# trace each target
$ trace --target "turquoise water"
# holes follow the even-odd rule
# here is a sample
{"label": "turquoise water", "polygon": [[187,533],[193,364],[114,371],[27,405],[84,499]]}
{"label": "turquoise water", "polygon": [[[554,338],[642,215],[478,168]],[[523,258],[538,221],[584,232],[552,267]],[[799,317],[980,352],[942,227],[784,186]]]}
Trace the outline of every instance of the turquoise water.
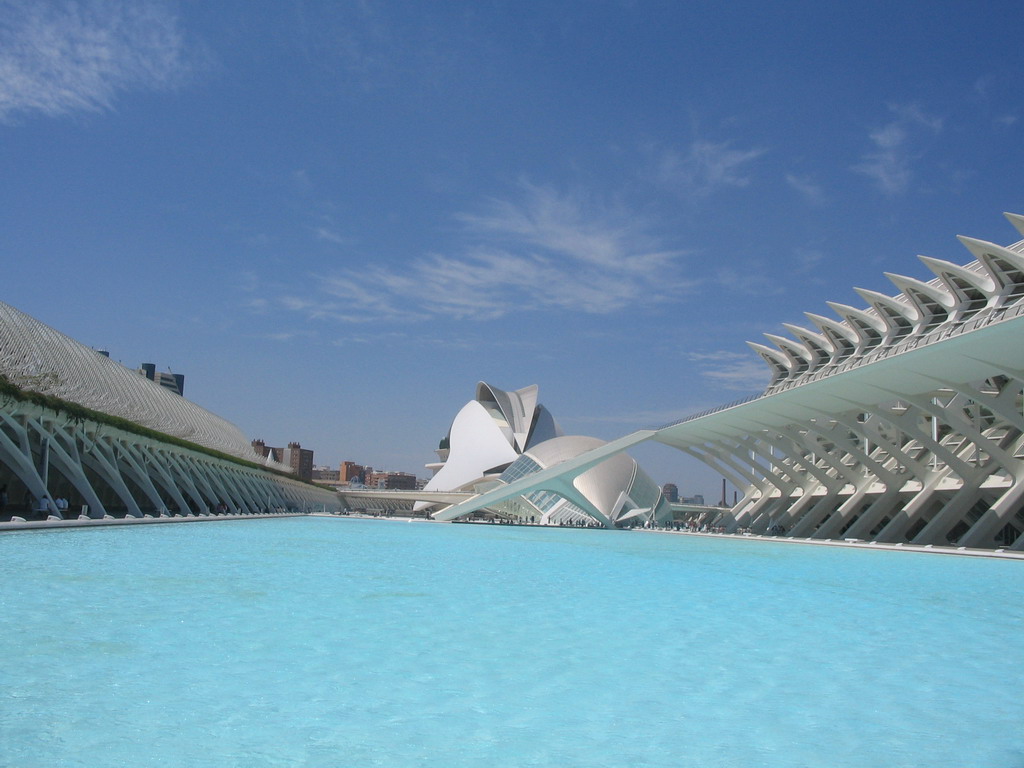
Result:
{"label": "turquoise water", "polygon": [[444,766],[886,767],[919,766],[1019,768],[1024,765],[1024,563],[623,532],[297,518],[0,535],[0,648],[0,766],[115,766]]}

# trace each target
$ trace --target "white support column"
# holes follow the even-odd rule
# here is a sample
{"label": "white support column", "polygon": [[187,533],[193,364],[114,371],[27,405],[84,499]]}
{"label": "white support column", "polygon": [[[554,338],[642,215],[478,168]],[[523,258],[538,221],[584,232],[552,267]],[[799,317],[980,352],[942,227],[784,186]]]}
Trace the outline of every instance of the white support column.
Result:
{"label": "white support column", "polygon": [[1001,494],[997,500],[968,531],[958,542],[962,546],[991,548],[994,544],[994,537],[1004,525],[1014,520],[1015,514],[1021,507],[1024,496],[1024,478],[1015,475],[1015,482]]}
{"label": "white support column", "polygon": [[[792,427],[778,432],[764,434],[762,439],[787,455],[795,467],[801,493],[797,496],[793,493],[769,515],[764,513],[749,527],[758,532],[769,531],[772,525],[779,525],[788,530],[805,509],[811,505],[818,490],[823,489],[827,494],[832,491],[837,492],[845,485],[842,479],[832,476],[815,462],[823,459],[829,464],[831,457],[827,454],[818,454],[814,451],[821,445],[807,437],[809,433],[801,434]],[[839,474],[845,467],[838,463],[830,463]]]}
{"label": "white support column", "polygon": [[118,468],[123,475],[127,475],[147,497],[158,514],[162,509],[166,508],[166,503],[153,483],[148,473],[129,451],[125,443],[121,441],[117,441],[112,444],[112,454]]}
{"label": "white support column", "polygon": [[[152,467],[172,486],[183,490],[193,502],[198,512],[207,511],[208,502],[196,485],[187,470],[181,464],[170,450],[162,448],[154,450],[154,460]],[[187,515],[192,513],[192,506],[183,498],[184,494],[180,494],[179,502],[181,515]]]}
{"label": "white support column", "polygon": [[[188,504],[178,487],[162,464],[158,456],[153,450],[151,445],[139,444],[131,447],[125,446],[125,450],[132,451],[137,463],[143,470],[154,486],[158,484],[169,498],[173,499],[180,511],[184,514],[189,508]],[[165,504],[158,513],[162,514],[171,512]]]}
{"label": "white support column", "polygon": [[[189,485],[195,490],[197,495],[193,496],[198,508],[195,513],[199,514],[208,513],[210,503],[216,504],[216,494],[205,481],[205,478],[195,471],[194,464],[183,455],[168,451],[165,454],[168,466],[174,468],[179,478],[187,478]],[[185,510],[186,514],[191,514],[191,510]]]}
{"label": "white support column", "polygon": [[758,471],[762,473],[760,478],[754,474],[751,462],[743,457],[746,452],[742,447],[728,446],[724,442],[705,445],[704,450],[721,464],[729,467],[737,474],[750,478],[750,485],[761,494],[741,510],[734,510],[731,521],[725,530],[731,532],[757,517],[762,508],[773,502],[772,487],[778,492],[776,500],[787,493],[794,486],[787,484],[784,491],[781,479],[764,472],[762,467],[758,466]]}
{"label": "white support column", "polygon": [[6,414],[0,412],[0,416],[18,438],[17,444],[0,428],[0,458],[15,474],[26,487],[31,495],[38,499],[48,496],[47,488],[34,462],[26,425],[20,421],[11,418]]}
{"label": "white support column", "polygon": [[74,425],[70,430],[56,426],[53,422],[47,422],[51,430],[50,434],[51,440],[50,444],[51,462],[57,469],[72,485],[82,498],[84,503],[88,508],[90,517],[103,518],[106,514],[105,507],[83,468],[82,453],[79,447],[81,427]]}
{"label": "white support column", "polygon": [[120,474],[113,448],[108,442],[106,438],[97,433],[94,437],[84,436],[83,440],[82,461],[97,473],[109,486],[125,505],[128,515],[138,518],[143,517],[142,512]]}

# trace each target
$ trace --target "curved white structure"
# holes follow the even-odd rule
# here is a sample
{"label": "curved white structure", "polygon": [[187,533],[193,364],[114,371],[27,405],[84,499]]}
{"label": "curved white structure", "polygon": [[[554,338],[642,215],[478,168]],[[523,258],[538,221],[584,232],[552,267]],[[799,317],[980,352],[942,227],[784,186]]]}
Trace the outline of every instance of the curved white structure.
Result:
{"label": "curved white structure", "polygon": [[[794,538],[867,540],[876,542],[1024,551],[1024,240],[1005,247],[963,236],[959,238],[976,260],[964,265],[921,256],[934,278],[928,281],[888,274],[900,293],[892,296],[858,289],[866,308],[829,303],[837,318],[807,314],[814,328],[786,325],[793,338],[769,334],[767,344],[750,344],[771,369],[771,383],[761,394],[657,428],[639,431],[445,510],[452,517],[579,476],[608,457],[646,440],[658,441],[697,457],[744,492],[737,506],[709,522],[733,530],[780,532]],[[1024,235],[1024,216],[1006,214],[1016,229]]]}
{"label": "curved white structure", "polygon": [[[235,425],[157,384],[5,303],[0,302],[0,373],[17,386],[79,404],[91,409],[129,420],[139,425],[256,463],[266,463],[265,459],[255,453],[250,442]],[[291,468],[283,464],[271,463],[272,468],[290,472]]]}
{"label": "curved white structure", "polygon": [[[854,289],[869,305],[861,309],[833,302],[826,303],[839,317],[835,320],[812,314],[807,315],[819,332],[793,325],[785,325],[795,339],[765,333],[772,345],[747,342],[764,360],[773,374],[766,394],[775,393],[879,360],[1001,319],[1008,308],[1017,306],[1024,292],[1024,250],[1019,243],[1006,247],[962,236],[958,238],[976,259],[962,266],[943,260],[922,256],[917,257],[936,276],[927,282],[891,273],[884,274],[901,292],[893,296],[858,288]],[[1005,214],[1011,223],[1024,235],[1024,216]]]}
{"label": "curved white structure", "polygon": [[[608,528],[639,524],[649,521],[659,522],[671,517],[671,510],[660,489],[639,467],[636,461],[627,454],[618,453],[573,477],[546,484],[520,496],[497,503],[490,509],[508,519],[545,525],[590,525],[595,523]],[[500,475],[499,482],[505,485],[558,465],[605,445],[604,441],[586,436],[560,436],[541,443],[523,453]],[[439,520],[456,519],[459,515],[443,510],[433,516]]]}
{"label": "curved white structure", "polygon": [[[534,385],[515,391],[503,391],[484,382],[478,382],[474,399],[460,410],[438,452],[444,464],[432,465],[437,471],[423,490],[431,492],[446,492],[471,488],[488,477],[495,478],[525,450],[535,443],[563,434],[548,411],[538,403],[538,387]],[[418,502],[413,508],[417,512],[432,505],[426,502]]]}
{"label": "curved white structure", "polygon": [[[0,395],[0,484],[8,487],[9,511],[24,498],[32,502],[28,514],[62,516],[55,502],[59,496],[69,499],[69,508],[88,518],[106,518],[110,512],[129,517],[210,515],[211,511],[238,515],[308,509],[337,510],[340,506],[335,494],[252,465],[263,461],[236,426],[11,307],[0,302],[0,375],[24,391],[46,394],[153,430],[145,435],[103,420],[86,418],[15,393]],[[195,448],[168,439],[167,435],[194,443]],[[223,455],[209,453],[201,449],[212,449]]]}
{"label": "curved white structure", "polygon": [[[588,452],[604,444],[595,438],[564,435],[550,414],[537,400],[537,385],[508,392],[479,381],[475,399],[466,404],[457,415],[438,455],[445,460],[426,487],[425,492],[479,491],[497,484],[503,486]],[[671,513],[658,488],[628,455],[616,455],[563,483],[557,483],[490,507],[492,512],[506,519],[549,525],[599,525],[613,527],[664,518]],[[432,514],[437,520],[452,520],[477,510],[451,514],[451,507]],[[417,502],[414,510],[429,508],[431,502]]]}

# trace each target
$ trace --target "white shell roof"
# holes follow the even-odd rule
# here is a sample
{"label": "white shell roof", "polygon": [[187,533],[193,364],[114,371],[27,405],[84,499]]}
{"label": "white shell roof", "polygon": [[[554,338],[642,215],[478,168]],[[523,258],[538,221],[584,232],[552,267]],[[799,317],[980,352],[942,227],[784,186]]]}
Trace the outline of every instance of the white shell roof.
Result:
{"label": "white shell roof", "polygon": [[[125,419],[144,427],[249,461],[267,464],[263,457],[257,455],[245,435],[233,424],[7,304],[0,302],[0,373],[21,388],[57,397],[109,415]],[[290,472],[289,467],[274,462],[270,465]]]}
{"label": "white shell roof", "polygon": [[[806,315],[821,332],[792,325],[784,326],[795,338],[791,339],[773,334],[765,334],[768,344],[747,342],[771,368],[772,379],[766,393],[802,384],[837,370],[870,361],[869,354],[884,350],[898,351],[897,345],[914,346],[922,340],[960,327],[969,321],[984,322],[989,315],[994,321],[1001,310],[1024,299],[1024,240],[1006,247],[968,237],[959,237],[961,242],[977,259],[963,266],[920,255],[919,260],[937,276],[927,282],[899,275],[885,274],[901,292],[891,297],[872,291],[854,289],[870,306],[860,309],[833,302],[826,303],[841,319],[836,320],[813,314]],[[1024,216],[1005,214],[1013,226],[1024,235]]]}

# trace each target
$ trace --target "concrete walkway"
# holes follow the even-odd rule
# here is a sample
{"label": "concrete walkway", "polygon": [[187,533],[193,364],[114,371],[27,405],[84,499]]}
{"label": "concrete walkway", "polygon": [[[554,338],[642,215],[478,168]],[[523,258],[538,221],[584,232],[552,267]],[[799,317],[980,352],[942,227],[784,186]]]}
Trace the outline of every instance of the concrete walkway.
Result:
{"label": "concrete walkway", "polygon": [[926,554],[937,554],[1017,560],[1024,560],[1024,552],[996,549],[992,550],[951,546],[915,545],[903,543],[886,543],[853,539],[838,540],[824,539],[797,538],[782,536],[765,536],[754,534],[734,534],[637,528],[632,530],[643,533],[666,534],[716,538],[734,541],[741,540],[769,542],[775,543],[840,547],[900,552],[912,552]]}
{"label": "concrete walkway", "polygon": [[121,518],[83,519],[78,518],[4,522],[0,523],[0,533],[33,530],[57,530],[73,528],[82,528],[112,526],[178,523],[247,520],[262,518],[302,517],[309,516],[301,513],[258,513],[260,514],[222,515],[198,515],[166,517],[144,517],[140,518],[130,517]]}

